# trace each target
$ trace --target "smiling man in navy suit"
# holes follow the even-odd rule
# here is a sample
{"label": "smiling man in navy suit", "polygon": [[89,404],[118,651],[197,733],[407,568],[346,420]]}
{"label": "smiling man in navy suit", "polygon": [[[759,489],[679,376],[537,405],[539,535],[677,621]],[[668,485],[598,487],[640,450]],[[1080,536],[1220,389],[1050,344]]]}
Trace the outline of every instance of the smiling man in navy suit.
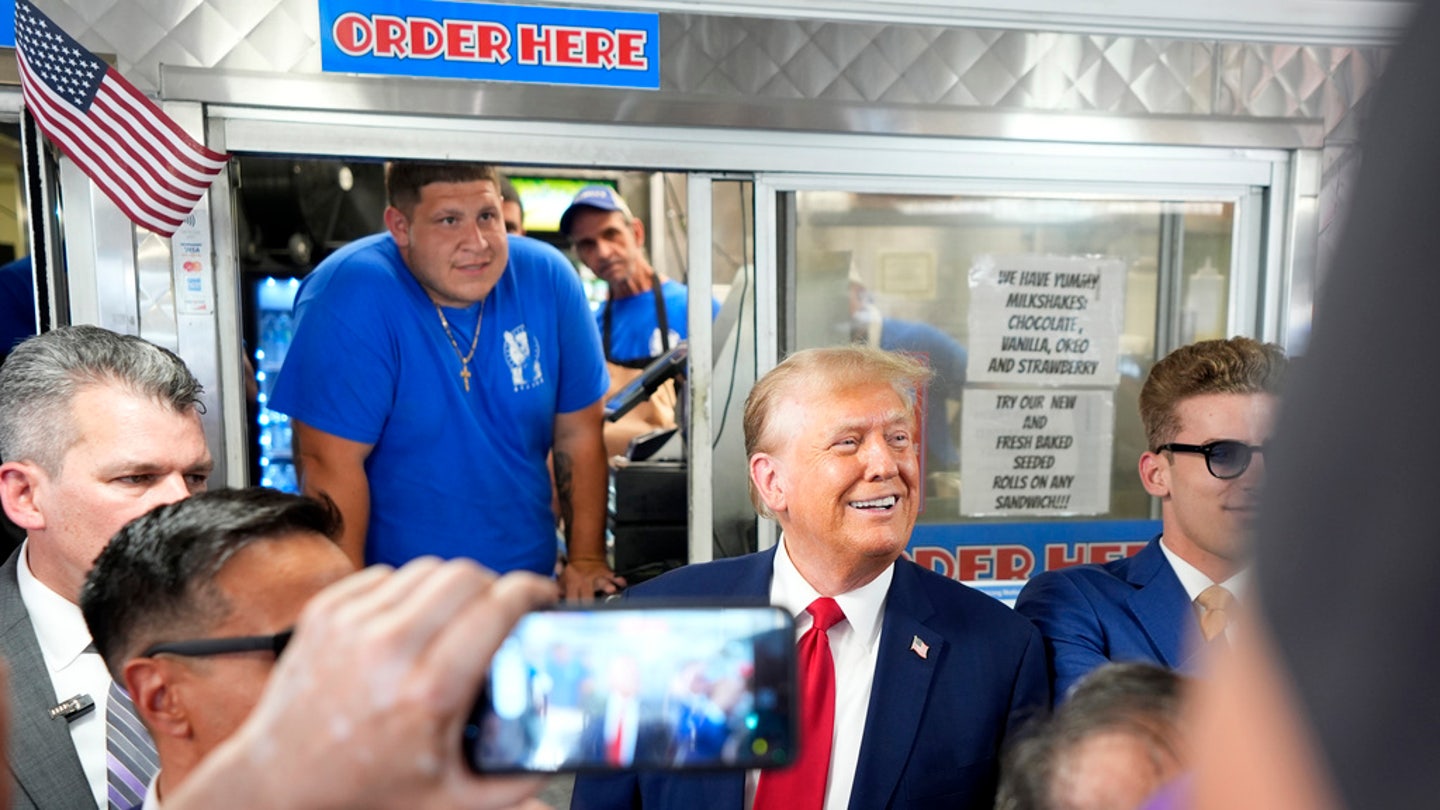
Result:
{"label": "smiling man in navy suit", "polygon": [[1034,577],[1021,592],[1015,608],[1033,621],[1044,636],[1057,703],[1079,679],[1106,661],[1144,661],[1183,671],[1193,671],[1199,647],[1190,641],[1223,635],[1235,610],[1225,606],[1243,593],[1249,534],[1264,477],[1263,447],[1268,440],[1287,361],[1279,346],[1237,337],[1196,343],[1176,350],[1152,367],[1140,394],[1140,413],[1149,447],[1137,465],[1144,490],[1161,501],[1162,533],[1133,557],[1100,565],[1084,565],[1047,572]]}
{"label": "smiling man in navy suit", "polygon": [[[831,600],[843,616],[824,633],[833,659],[833,731],[828,739],[801,739],[802,764],[809,750],[827,751],[810,801],[780,801],[789,810],[877,810],[881,808],[992,808],[1001,747],[1013,731],[1048,699],[1042,640],[1033,626],[995,600],[901,558],[914,525],[920,500],[916,395],[931,373],[911,359],[869,347],[811,349],[791,356],[760,380],[747,399],[744,421],[752,498],[759,512],[779,522],[782,542],[768,551],[679,569],[630,591],[629,598],[718,597],[765,599],[794,613],[802,640],[815,622],[806,608]],[[577,778],[572,808],[713,808],[723,810],[775,806],[766,781],[782,771],[766,771],[757,781],[741,773],[632,773]]]}

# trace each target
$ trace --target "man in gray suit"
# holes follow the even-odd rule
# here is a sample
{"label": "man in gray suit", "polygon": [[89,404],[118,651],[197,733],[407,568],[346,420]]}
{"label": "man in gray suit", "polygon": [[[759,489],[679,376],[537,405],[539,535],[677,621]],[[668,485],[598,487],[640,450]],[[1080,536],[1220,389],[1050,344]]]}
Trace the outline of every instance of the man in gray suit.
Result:
{"label": "man in gray suit", "polygon": [[95,558],[123,524],[159,505],[176,501],[204,489],[213,465],[199,418],[201,386],[176,355],[139,338],[89,326],[59,328],[20,344],[0,369],[0,475],[0,501],[10,519],[27,532],[24,544],[0,568],[0,651],[11,669],[12,698],[9,765],[15,784],[15,808],[107,807],[107,713],[122,710],[109,697],[111,679],[93,645],[76,600]]}

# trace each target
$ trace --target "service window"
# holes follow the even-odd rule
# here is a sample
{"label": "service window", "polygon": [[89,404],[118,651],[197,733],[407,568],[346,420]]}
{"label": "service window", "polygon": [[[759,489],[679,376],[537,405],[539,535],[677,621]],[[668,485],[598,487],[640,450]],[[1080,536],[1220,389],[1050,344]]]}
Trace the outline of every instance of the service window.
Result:
{"label": "service window", "polygon": [[1236,209],[1235,202],[1016,196],[946,196],[813,190],[793,192],[793,239],[783,344],[793,349],[859,341],[921,356],[936,373],[923,399],[925,504],[910,552],[917,560],[960,579],[1020,579],[1047,567],[1128,553],[1155,531],[1151,500],[1140,486],[1135,465],[1145,447],[1136,407],[1140,384],[1166,344],[1226,336]]}

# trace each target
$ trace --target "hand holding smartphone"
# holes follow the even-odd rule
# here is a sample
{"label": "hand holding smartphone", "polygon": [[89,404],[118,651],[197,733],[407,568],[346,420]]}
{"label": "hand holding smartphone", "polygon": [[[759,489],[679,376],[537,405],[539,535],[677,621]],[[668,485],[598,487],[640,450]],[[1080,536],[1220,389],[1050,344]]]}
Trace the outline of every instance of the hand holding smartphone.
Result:
{"label": "hand holding smartphone", "polygon": [[523,618],[494,656],[488,681],[464,734],[466,762],[485,773],[584,771],[627,769],[750,769],[786,766],[796,754],[796,708],[794,620],[785,611],[769,606],[660,606],[626,603],[534,612]]}

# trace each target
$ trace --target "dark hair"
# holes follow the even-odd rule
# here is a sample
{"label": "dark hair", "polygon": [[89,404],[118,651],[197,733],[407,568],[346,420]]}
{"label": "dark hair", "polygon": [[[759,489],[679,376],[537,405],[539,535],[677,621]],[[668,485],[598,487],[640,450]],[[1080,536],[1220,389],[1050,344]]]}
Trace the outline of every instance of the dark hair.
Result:
{"label": "dark hair", "polygon": [[1174,350],[1151,369],[1140,393],[1139,408],[1149,450],[1171,442],[1181,429],[1176,411],[1179,404],[1190,397],[1208,394],[1278,394],[1283,383],[1288,363],[1282,347],[1239,336],[1228,339],[1197,342]]}
{"label": "dark hair", "polygon": [[386,187],[388,203],[409,217],[419,201],[422,187],[434,183],[462,183],[478,181],[488,181],[495,184],[498,190],[501,185],[501,177],[496,167],[490,164],[462,162],[404,161],[389,162],[386,172]]}
{"label": "dark hair", "polygon": [[123,335],[96,326],[80,325],[57,328],[19,343],[0,367],[0,458],[13,461],[31,460],[52,475],[58,474],[66,451],[78,440],[71,407],[75,395],[88,386],[114,386],[182,414],[193,409],[203,413],[202,387],[178,355],[134,335]]}
{"label": "dark hair", "polygon": [[519,208],[523,218],[524,208],[523,202],[517,190],[509,178],[502,175],[499,179],[499,188],[502,201],[515,203]]}
{"label": "dark hair", "polygon": [[995,810],[1059,810],[1068,806],[1057,793],[1057,777],[1067,758],[1080,744],[1102,733],[1125,733],[1144,741],[1156,761],[1166,754],[1179,758],[1172,745],[1180,733],[1184,679],[1172,671],[1147,663],[1129,662],[1103,664],[1079,682],[1054,714],[1027,728],[1005,754]]}
{"label": "dark hair", "polygon": [[119,681],[124,663],[146,645],[172,639],[161,635],[199,632],[224,618],[230,608],[212,582],[232,556],[251,545],[297,532],[309,532],[337,540],[342,518],[330,499],[317,500],[260,487],[209,491],[154,509],[126,525],[99,555],[80,593],[79,604],[95,644],[112,675]]}

